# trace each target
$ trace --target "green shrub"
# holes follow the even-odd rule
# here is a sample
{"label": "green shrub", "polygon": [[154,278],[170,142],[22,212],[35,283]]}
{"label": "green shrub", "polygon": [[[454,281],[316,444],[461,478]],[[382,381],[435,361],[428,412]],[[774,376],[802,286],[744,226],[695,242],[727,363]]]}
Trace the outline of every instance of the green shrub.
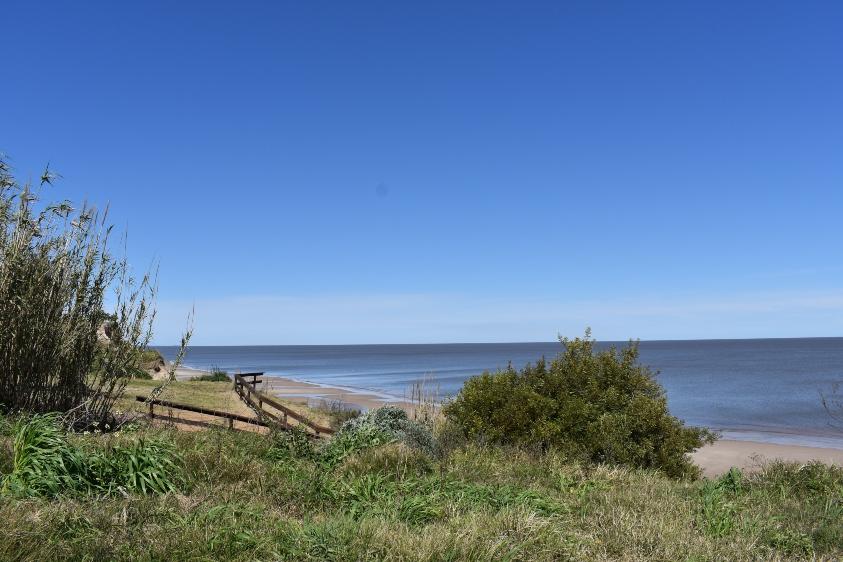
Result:
{"label": "green shrub", "polygon": [[14,426],[13,459],[12,472],[4,478],[2,488],[4,494],[32,496],[55,496],[67,491],[78,491],[89,487],[87,469],[80,451],[70,445],[63,431],[54,415],[37,415],[30,418],[21,418]]}
{"label": "green shrub", "polygon": [[287,430],[277,432],[274,442],[268,453],[269,457],[277,460],[294,458],[312,460],[328,468],[332,468],[340,464],[347,458],[359,452],[391,443],[400,442],[412,449],[419,450],[427,454],[435,453],[436,443],[429,429],[422,425],[407,418],[406,412],[394,406],[384,406],[351,419],[344,423],[331,439],[317,447],[305,431],[297,427]]}
{"label": "green shrub", "polygon": [[397,439],[393,434],[375,426],[363,424],[337,433],[318,450],[318,460],[327,466],[332,467],[337,465],[351,455],[363,450],[393,442]]}
{"label": "green shrub", "polygon": [[737,510],[735,502],[736,497],[743,492],[743,473],[738,469],[733,467],[725,474],[716,480],[704,482],[700,491],[700,506],[698,512],[698,523],[704,533],[715,538],[719,538],[731,533],[736,524],[737,516]]}
{"label": "green shrub", "polygon": [[469,438],[478,438],[501,444],[558,448],[575,457],[595,462],[659,469],[671,476],[695,476],[699,472],[685,455],[715,438],[708,430],[684,426],[682,422],[669,414],[664,392],[647,367],[638,364],[638,345],[632,341],[626,348],[596,352],[588,331],[583,339],[562,340],[564,351],[548,365],[543,359],[519,372],[511,367],[493,374],[486,373],[468,380],[454,400],[443,409],[447,419],[459,426]]}
{"label": "green shrub", "polygon": [[171,444],[160,440],[150,440],[140,439],[127,445],[116,445],[104,451],[99,451],[89,457],[90,473],[93,487],[96,491],[107,494],[122,491],[144,494],[160,494],[176,491],[181,479],[178,475],[179,469],[174,449]]}

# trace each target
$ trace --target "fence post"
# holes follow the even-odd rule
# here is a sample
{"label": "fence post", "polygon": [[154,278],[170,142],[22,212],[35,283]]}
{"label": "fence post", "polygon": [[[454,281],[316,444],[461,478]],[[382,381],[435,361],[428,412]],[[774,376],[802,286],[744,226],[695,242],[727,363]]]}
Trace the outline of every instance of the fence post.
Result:
{"label": "fence post", "polygon": [[151,400],[149,403],[149,415],[150,419],[154,418],[154,404]]}

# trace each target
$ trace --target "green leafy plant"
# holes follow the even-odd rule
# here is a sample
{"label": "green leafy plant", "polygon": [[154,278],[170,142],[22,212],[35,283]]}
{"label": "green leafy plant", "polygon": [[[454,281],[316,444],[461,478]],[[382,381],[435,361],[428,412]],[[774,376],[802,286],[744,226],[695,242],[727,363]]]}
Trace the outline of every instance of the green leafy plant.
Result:
{"label": "green leafy plant", "polygon": [[709,430],[687,426],[669,413],[664,392],[647,367],[638,364],[638,345],[633,342],[623,349],[612,348],[598,352],[588,330],[585,337],[572,340],[563,339],[564,351],[549,364],[543,359],[518,371],[511,367],[496,373],[486,373],[468,380],[454,400],[443,409],[447,419],[459,426],[467,437],[496,443],[560,449],[575,457],[594,462],[658,469],[672,476],[694,476],[699,472],[685,455],[715,438]]}
{"label": "green leafy plant", "polygon": [[24,417],[18,420],[14,427],[13,463],[11,472],[3,479],[1,493],[16,496],[48,496],[91,494],[112,494],[118,492],[132,492],[145,494],[174,492],[180,482],[177,456],[172,445],[156,439],[142,439],[126,444],[119,444],[103,449],[86,450],[72,444],[55,414]]}
{"label": "green leafy plant", "polygon": [[316,456],[316,449],[311,438],[305,429],[299,426],[294,426],[288,429],[280,430],[273,432],[273,444],[267,453],[268,457],[277,460],[281,460],[290,458],[299,459],[314,459]]}
{"label": "green leafy plant", "polygon": [[13,457],[12,472],[3,479],[2,490],[3,494],[42,496],[54,496],[66,492],[73,492],[89,488],[90,484],[87,473],[87,467],[80,451],[70,445],[55,415],[36,415],[29,418],[20,418],[14,426]]}

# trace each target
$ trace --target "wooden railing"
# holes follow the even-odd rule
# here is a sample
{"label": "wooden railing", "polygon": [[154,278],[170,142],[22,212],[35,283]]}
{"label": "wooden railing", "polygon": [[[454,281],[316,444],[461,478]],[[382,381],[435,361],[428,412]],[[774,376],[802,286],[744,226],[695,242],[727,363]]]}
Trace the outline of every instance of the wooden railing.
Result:
{"label": "wooden railing", "polygon": [[259,419],[223,411],[177,403],[158,399],[149,399],[143,396],[136,396],[136,400],[140,402],[144,402],[148,404],[148,416],[152,419],[167,419],[181,423],[208,427],[215,425],[204,421],[181,418],[175,418],[168,414],[164,415],[154,411],[156,406],[168,409],[173,409],[206,415],[227,420],[229,429],[234,429],[234,422],[237,421],[257,426],[266,427],[270,425]]}
{"label": "wooden railing", "polygon": [[[260,417],[264,417],[284,428],[290,428],[289,419],[295,420],[298,424],[313,431],[317,437],[323,435],[329,435],[333,433],[332,429],[317,424],[301,414],[280,403],[276,398],[257,390],[257,385],[263,382],[260,378],[264,373],[243,373],[234,375],[234,388],[243,401],[247,403]],[[270,411],[264,406],[269,406],[276,411]]]}

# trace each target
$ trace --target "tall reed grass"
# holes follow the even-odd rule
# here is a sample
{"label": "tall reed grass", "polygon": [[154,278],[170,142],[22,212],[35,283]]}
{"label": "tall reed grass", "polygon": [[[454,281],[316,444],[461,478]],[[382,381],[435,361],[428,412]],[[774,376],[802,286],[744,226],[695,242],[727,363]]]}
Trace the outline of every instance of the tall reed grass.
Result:
{"label": "tall reed grass", "polygon": [[[112,228],[107,222],[107,212],[86,205],[76,208],[67,200],[52,204],[42,198],[58,176],[46,168],[37,187],[29,183],[19,184],[6,160],[0,157],[0,327],[0,404],[6,411],[63,412],[69,425],[79,428],[97,424],[104,428],[114,423],[111,412],[125,385],[126,378],[134,372],[150,339],[155,310],[152,304],[156,290],[156,276],[147,274],[138,279],[132,276],[126,258],[116,258],[110,250]],[[105,345],[97,340],[97,329],[106,318],[112,318],[110,344]],[[104,313],[106,303],[114,310],[112,315]]]}

